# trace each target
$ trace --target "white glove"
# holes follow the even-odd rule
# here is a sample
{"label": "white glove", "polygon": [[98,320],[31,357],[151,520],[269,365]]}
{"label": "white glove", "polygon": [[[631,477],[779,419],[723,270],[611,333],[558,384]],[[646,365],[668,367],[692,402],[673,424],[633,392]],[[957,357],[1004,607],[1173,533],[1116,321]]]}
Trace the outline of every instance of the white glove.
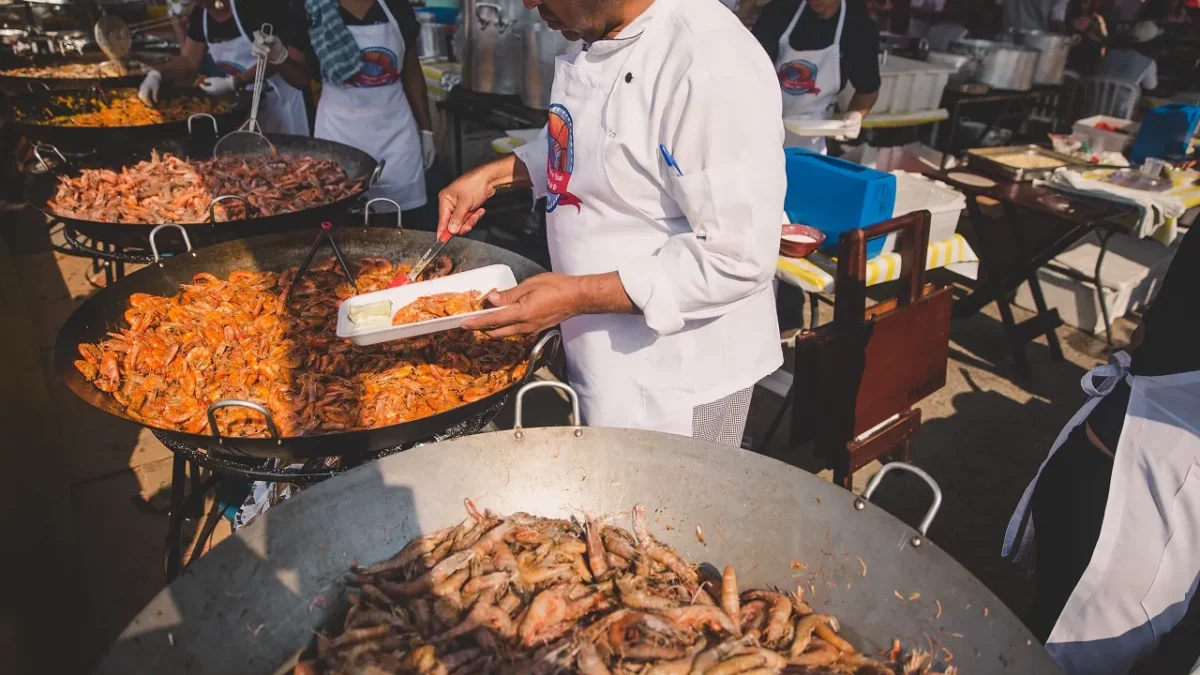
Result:
{"label": "white glove", "polygon": [[278,65],[283,63],[288,57],[288,51],[287,47],[283,45],[279,38],[273,35],[265,35],[260,31],[254,31],[253,36],[252,54],[258,59],[266,58],[267,62],[273,65]]}
{"label": "white glove", "polygon": [[860,135],[863,116],[861,112],[855,111],[851,111],[843,116],[842,121],[845,128],[843,132],[835,137],[836,141],[843,142],[855,139]]}
{"label": "white glove", "polygon": [[204,92],[212,96],[223,96],[228,95],[234,92],[236,88],[235,82],[233,76],[227,76],[223,77],[209,77],[204,79],[199,86]]}
{"label": "white glove", "polygon": [[156,70],[150,70],[146,75],[141,84],[138,91],[138,98],[147,105],[155,105],[158,101],[158,95],[162,79],[161,73]]}
{"label": "white glove", "polygon": [[434,136],[432,131],[421,130],[420,135],[423,159],[423,167],[427,170],[432,167],[436,158],[436,150],[434,142]]}

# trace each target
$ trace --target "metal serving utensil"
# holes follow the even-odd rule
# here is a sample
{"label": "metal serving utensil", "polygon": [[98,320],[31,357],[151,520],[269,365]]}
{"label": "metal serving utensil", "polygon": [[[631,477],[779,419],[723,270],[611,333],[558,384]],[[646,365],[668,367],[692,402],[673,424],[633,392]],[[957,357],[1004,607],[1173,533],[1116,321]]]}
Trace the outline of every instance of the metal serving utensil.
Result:
{"label": "metal serving utensil", "polygon": [[[257,59],[254,88],[251,107],[250,116],[240,128],[219,139],[214,147],[214,159],[222,152],[229,154],[266,154],[275,152],[275,147],[263,133],[257,118],[264,85],[267,62],[265,56]],[[265,36],[273,35],[273,26],[269,23],[263,23],[260,30]]]}
{"label": "metal serving utensil", "polygon": [[123,59],[129,54],[131,46],[131,32],[125,21],[118,16],[107,14],[101,16],[94,26],[94,35],[99,48],[117,68],[119,73],[123,76],[127,72]]}

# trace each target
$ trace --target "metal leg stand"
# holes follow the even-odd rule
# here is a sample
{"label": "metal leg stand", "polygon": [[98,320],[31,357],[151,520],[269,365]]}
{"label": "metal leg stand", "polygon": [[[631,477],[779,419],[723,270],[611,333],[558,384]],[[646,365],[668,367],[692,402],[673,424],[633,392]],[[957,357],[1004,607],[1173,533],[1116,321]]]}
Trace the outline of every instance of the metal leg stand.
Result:
{"label": "metal leg stand", "polygon": [[1105,328],[1105,336],[1107,348],[1111,351],[1114,346],[1110,313],[1101,278],[1101,268],[1111,240],[1116,233],[1114,228],[1109,227],[1096,233],[1100,241],[1100,249],[1095,266],[1093,282],[1096,288],[1098,301]]}
{"label": "metal leg stand", "polygon": [[181,456],[177,454],[173,458],[172,480],[170,492],[170,507],[166,547],[166,576],[169,583],[179,576],[182,565],[182,528],[184,519],[185,499],[185,494],[187,486],[187,461]]}

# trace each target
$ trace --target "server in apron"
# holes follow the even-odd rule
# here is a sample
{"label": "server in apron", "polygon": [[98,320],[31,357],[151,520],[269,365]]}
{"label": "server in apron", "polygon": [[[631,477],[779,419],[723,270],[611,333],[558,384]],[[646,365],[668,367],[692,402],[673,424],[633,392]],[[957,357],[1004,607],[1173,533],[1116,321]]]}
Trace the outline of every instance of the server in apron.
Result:
{"label": "server in apron", "polygon": [[319,74],[322,86],[316,117],[315,136],[357,147],[385,164],[378,183],[370,190],[370,197],[384,197],[396,201],[405,213],[402,220],[408,225],[433,225],[433,209],[421,209],[427,202],[424,171],[434,163],[435,155],[427,91],[416,48],[419,25],[412,7],[404,0],[311,0],[293,3],[294,16],[304,17],[293,34],[287,59],[279,65],[280,73],[293,83],[300,84]]}
{"label": "server in apron", "polygon": [[[233,0],[202,0],[192,13],[189,21],[188,34],[179,56],[147,74],[139,89],[139,98],[150,104],[156,103],[161,82],[191,82],[199,73],[206,55],[211,57],[225,75],[205,78],[199,86],[211,95],[226,95],[239,88],[253,84],[255,75],[252,33],[264,23],[270,23],[276,31],[286,31],[288,23],[287,3],[283,0],[244,0],[242,8]],[[303,92],[275,76],[266,80],[259,120],[264,132],[309,136],[310,132]]]}
{"label": "server in apron", "polygon": [[557,58],[547,125],[540,139],[518,149],[515,157],[499,160],[466,174],[441,192],[439,228],[462,234],[478,219],[479,209],[499,184],[528,185],[547,200],[547,238],[554,273],[539,275],[490,300],[504,308],[464,327],[485,330],[496,336],[536,332],[561,323],[571,384],[579,394],[584,421],[590,425],[654,430],[739,446],[754,384],[783,363],[771,284],[778,255],[779,217],[785,190],[780,96],[771,64],[736,17],[716,0],[612,0],[525,0],[552,29],[583,38],[587,50]]}
{"label": "server in apron", "polygon": [[[838,140],[850,140],[858,136],[863,118],[875,103],[880,86],[878,27],[867,14],[863,0],[774,0],[763,9],[752,31],[775,64],[783,99],[783,116],[786,121],[802,123],[830,119],[836,95],[849,81],[856,90],[843,116],[843,126]],[[801,136],[789,132],[786,140],[788,147],[803,147],[824,153],[825,142],[822,136]]]}
{"label": "server in apron", "polygon": [[1194,231],[1183,239],[1155,302],[1147,312],[1132,354],[1118,353],[1113,364],[1096,368],[1085,376],[1081,385],[1090,399],[1063,429],[1008,525],[1002,554],[1007,555],[1016,547],[1020,558],[1035,550],[1037,591],[1028,624],[1067,674],[1186,673],[1199,656],[1200,602],[1193,602],[1200,577],[1200,350],[1195,349],[1196,308],[1200,306],[1200,237]]}

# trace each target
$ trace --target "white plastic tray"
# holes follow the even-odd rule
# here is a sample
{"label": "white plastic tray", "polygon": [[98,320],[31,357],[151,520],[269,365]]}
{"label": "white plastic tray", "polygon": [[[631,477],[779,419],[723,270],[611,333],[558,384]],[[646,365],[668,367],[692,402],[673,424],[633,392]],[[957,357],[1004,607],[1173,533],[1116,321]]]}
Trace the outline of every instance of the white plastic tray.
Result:
{"label": "white plastic tray", "polygon": [[[496,264],[431,280],[356,296],[343,301],[339,307],[337,333],[338,337],[350,339],[356,345],[365,346],[437,332],[459,328],[464,319],[496,311],[496,307],[474,312],[396,326],[390,324],[392,316],[403,307],[421,297],[443,293],[474,291],[481,293],[494,289],[501,291],[511,289],[517,285],[513,271],[506,265]],[[365,328],[350,321],[349,312],[351,306],[374,303],[382,300],[392,301],[391,312],[386,322],[380,322]]]}

